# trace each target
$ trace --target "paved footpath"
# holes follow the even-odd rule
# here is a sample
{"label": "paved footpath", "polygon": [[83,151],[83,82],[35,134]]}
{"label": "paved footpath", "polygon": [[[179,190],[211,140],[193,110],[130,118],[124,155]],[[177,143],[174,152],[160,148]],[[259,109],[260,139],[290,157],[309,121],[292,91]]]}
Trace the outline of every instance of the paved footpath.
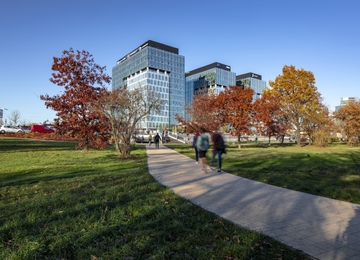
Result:
{"label": "paved footpath", "polygon": [[175,193],[197,205],[226,219],[240,226],[263,233],[283,243],[300,250],[317,259],[329,260],[360,259],[360,205],[348,203],[307,194],[253,181],[223,172],[219,173],[215,170],[209,173],[204,173],[194,160],[161,145],[158,150],[153,146],[147,146],[148,165],[150,172],[154,178]]}

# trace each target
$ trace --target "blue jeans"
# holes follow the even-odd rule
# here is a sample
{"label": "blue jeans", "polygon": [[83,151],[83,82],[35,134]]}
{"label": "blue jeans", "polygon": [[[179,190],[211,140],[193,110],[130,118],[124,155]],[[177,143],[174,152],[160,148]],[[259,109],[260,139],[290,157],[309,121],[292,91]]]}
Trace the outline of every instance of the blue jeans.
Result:
{"label": "blue jeans", "polygon": [[198,150],[196,146],[194,147],[196,158],[197,163],[199,158],[198,151]]}
{"label": "blue jeans", "polygon": [[222,151],[220,150],[221,151],[217,150],[214,150],[212,154],[211,165],[213,166],[215,160],[215,156],[218,155],[218,168],[221,169],[222,165]]}

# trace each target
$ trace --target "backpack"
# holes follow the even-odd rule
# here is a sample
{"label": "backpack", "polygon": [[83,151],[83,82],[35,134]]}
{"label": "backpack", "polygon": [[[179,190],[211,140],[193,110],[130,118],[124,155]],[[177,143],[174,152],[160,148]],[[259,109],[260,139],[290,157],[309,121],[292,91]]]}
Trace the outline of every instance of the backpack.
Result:
{"label": "backpack", "polygon": [[201,151],[206,151],[209,147],[209,140],[208,136],[204,135],[200,135],[198,138],[197,145],[198,150]]}
{"label": "backpack", "polygon": [[219,150],[223,150],[225,148],[225,144],[223,139],[221,135],[218,135],[215,140],[215,149],[221,151]]}

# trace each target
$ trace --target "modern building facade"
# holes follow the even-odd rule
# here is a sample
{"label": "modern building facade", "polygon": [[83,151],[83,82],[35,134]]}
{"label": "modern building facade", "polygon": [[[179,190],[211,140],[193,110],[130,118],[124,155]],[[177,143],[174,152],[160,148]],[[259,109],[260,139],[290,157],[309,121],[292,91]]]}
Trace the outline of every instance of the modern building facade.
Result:
{"label": "modern building facade", "polygon": [[253,101],[254,101],[262,96],[263,91],[266,87],[266,81],[263,81],[261,75],[255,73],[249,72],[249,73],[238,75],[236,77],[236,86],[240,86],[244,89],[246,89],[250,88],[254,90]]}
{"label": "modern building facade", "polygon": [[203,93],[207,93],[210,95],[216,95],[225,90],[229,86],[235,86],[235,80],[236,74],[233,72],[231,72],[231,68],[229,65],[225,65],[218,62],[213,63],[188,72],[185,75],[185,80],[186,84],[185,88],[186,96],[185,100],[186,104],[191,104],[194,96],[195,95]]}
{"label": "modern building facade", "polygon": [[356,100],[356,98],[354,97],[344,97],[340,99],[340,106],[336,106],[335,109],[336,112],[342,107],[350,103],[351,102],[355,102]]}
{"label": "modern building facade", "polygon": [[179,55],[179,51],[177,48],[153,41],[149,40],[132,51],[117,61],[116,65],[112,69],[112,90],[124,87],[131,89],[142,87],[159,94],[164,101],[164,106],[161,112],[157,114],[153,112],[139,124],[138,128],[169,128],[178,123],[175,117],[176,114],[182,115],[185,104],[185,56]]}

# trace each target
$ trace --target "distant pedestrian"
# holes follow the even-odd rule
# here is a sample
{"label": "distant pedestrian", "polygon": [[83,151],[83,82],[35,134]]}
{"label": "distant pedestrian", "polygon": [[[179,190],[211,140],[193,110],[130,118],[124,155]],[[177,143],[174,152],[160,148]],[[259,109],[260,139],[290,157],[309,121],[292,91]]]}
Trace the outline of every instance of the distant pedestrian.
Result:
{"label": "distant pedestrian", "polygon": [[206,130],[202,128],[201,133],[197,139],[197,146],[199,158],[201,162],[202,168],[203,172],[207,172],[211,171],[210,166],[209,168],[206,164],[206,153],[209,147],[209,137],[206,133]]}
{"label": "distant pedestrian", "polygon": [[142,144],[144,141],[144,136],[142,134],[141,139]]}
{"label": "distant pedestrian", "polygon": [[199,158],[197,146],[197,140],[199,136],[199,133],[196,132],[194,135],[193,140],[192,146],[193,146],[195,153],[196,160],[196,164],[200,163],[199,162]]}
{"label": "distant pedestrian", "polygon": [[149,147],[151,145],[152,141],[152,135],[150,133],[148,138],[149,140]]}
{"label": "distant pedestrian", "polygon": [[154,138],[155,146],[155,148],[159,148],[160,137],[158,133],[157,133]]}
{"label": "distant pedestrian", "polygon": [[211,164],[212,167],[214,165],[216,154],[218,157],[218,170],[216,171],[221,172],[222,170],[222,154],[225,153],[226,153],[225,147],[225,143],[223,138],[221,134],[217,131],[215,131],[212,136],[213,151],[212,155]]}

